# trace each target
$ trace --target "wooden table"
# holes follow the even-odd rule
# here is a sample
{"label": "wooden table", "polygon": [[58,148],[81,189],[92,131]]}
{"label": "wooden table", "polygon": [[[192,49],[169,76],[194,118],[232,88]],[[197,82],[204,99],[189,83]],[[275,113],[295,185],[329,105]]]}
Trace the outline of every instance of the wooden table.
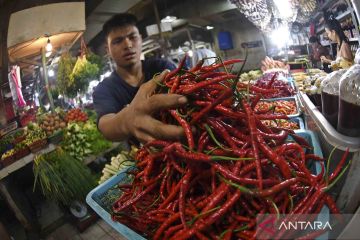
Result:
{"label": "wooden table", "polygon": [[[14,172],[24,167],[28,164],[32,162],[37,155],[44,154],[48,153],[56,149],[56,145],[50,143],[47,147],[34,154],[32,153],[18,160],[12,164],[0,170],[0,193],[3,197],[6,202],[15,215],[19,222],[23,225],[26,230],[34,230],[34,224],[31,218],[27,212],[27,206],[23,206],[21,205],[27,202],[25,195],[20,197],[18,193],[16,197],[12,196],[11,191],[9,191],[8,182],[6,177],[10,175]],[[84,164],[87,165],[93,162],[99,157],[103,157],[107,153],[113,150],[122,144],[117,142],[112,144],[111,148],[108,149],[101,153],[96,155],[92,155],[84,159]]]}

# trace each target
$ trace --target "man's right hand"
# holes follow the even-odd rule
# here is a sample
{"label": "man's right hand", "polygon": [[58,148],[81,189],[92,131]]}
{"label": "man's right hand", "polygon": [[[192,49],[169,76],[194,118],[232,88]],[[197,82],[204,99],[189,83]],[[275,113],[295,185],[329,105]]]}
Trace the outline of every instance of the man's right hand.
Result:
{"label": "man's right hand", "polygon": [[[141,142],[145,143],[157,139],[161,139],[165,140],[169,139],[178,140],[184,136],[183,128],[179,126],[165,124],[153,117],[154,112],[165,109],[175,108],[187,103],[187,100],[185,96],[174,94],[154,94],[158,82],[162,82],[168,71],[165,71],[146,83],[141,85],[135,97],[129,105],[117,114],[106,115],[101,118],[99,122],[99,128],[107,138],[114,140],[124,140],[127,138],[132,136],[136,138]],[[111,131],[111,129],[116,131]]]}

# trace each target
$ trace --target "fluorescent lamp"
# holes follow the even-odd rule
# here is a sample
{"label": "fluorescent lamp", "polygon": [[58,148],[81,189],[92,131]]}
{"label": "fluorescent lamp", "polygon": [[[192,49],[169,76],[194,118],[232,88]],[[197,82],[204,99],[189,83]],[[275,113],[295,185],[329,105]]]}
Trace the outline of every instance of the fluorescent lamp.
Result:
{"label": "fluorescent lamp", "polygon": [[208,26],[210,25],[206,26],[207,31],[208,30],[211,30],[215,28],[212,26]]}
{"label": "fluorescent lamp", "polygon": [[168,16],[170,15],[167,16],[160,21],[163,23],[170,23],[176,20],[178,18],[174,16]]}
{"label": "fluorescent lamp", "polygon": [[53,47],[51,43],[49,37],[45,48],[46,50],[46,52],[51,52]]}
{"label": "fluorescent lamp", "polygon": [[282,26],[274,30],[271,34],[271,38],[273,42],[273,43],[277,45],[277,47],[281,48],[285,46],[289,41],[289,36],[290,38],[288,27],[286,26]]}
{"label": "fluorescent lamp", "polygon": [[55,74],[54,70],[52,69],[51,68],[48,72],[48,76],[51,77],[53,77]]}
{"label": "fluorescent lamp", "polygon": [[276,7],[277,8],[281,18],[286,19],[292,18],[293,16],[293,10],[291,6],[291,4],[289,0],[274,0],[274,3]]}

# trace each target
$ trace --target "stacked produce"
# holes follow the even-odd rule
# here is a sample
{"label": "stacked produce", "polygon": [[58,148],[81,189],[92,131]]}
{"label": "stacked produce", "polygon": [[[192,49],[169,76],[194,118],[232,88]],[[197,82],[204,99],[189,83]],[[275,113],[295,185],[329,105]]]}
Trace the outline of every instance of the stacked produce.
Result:
{"label": "stacked produce", "polygon": [[10,157],[14,157],[16,152],[15,153],[15,149],[11,149],[7,151],[3,154],[2,153],[1,160],[3,161],[5,159]]}
{"label": "stacked produce", "polygon": [[71,109],[67,114],[65,118],[65,121],[70,122],[86,122],[88,119],[88,117],[86,113],[81,111],[81,109],[77,108],[73,109]]}
{"label": "stacked produce", "polygon": [[[181,125],[185,130],[186,142],[154,140],[141,148],[136,155],[136,168],[127,171],[133,178],[132,182],[118,185],[123,193],[113,204],[113,220],[123,223],[149,239],[255,239],[255,216],[260,213],[294,214],[319,213],[323,206],[327,205],[332,213],[338,212],[333,199],[326,193],[346,170],[348,165],[344,168],[346,156],[342,158],[336,170],[330,174],[325,173],[323,159],[310,153],[307,149],[311,149],[306,140],[290,131],[263,125],[260,120],[287,119],[286,115],[270,113],[258,113],[254,110],[263,93],[274,92],[271,88],[274,78],[263,88],[238,84],[234,80],[237,76],[216,70],[223,65],[219,64],[203,67],[199,64],[188,72],[182,72],[183,60],[179,67],[167,75],[158,93],[169,92],[185,95],[188,99],[187,105],[177,109],[163,110],[159,113],[160,119],[164,123]],[[323,167],[318,176],[310,172],[309,164],[316,160]],[[284,237],[292,238],[294,233],[278,231],[267,239]],[[238,60],[224,61],[225,65],[239,62]],[[303,238],[314,238],[317,233]],[[247,95],[247,89],[255,95]],[[196,128],[197,132],[192,132],[192,126]],[[288,215],[288,220],[292,220],[292,215]]]}
{"label": "stacked produce", "polygon": [[[272,84],[272,88],[278,90],[276,91],[270,91],[266,93],[263,93],[263,98],[274,98],[289,97],[295,95],[296,93],[294,89],[289,83],[290,82],[286,81],[275,79]],[[256,81],[254,85],[258,87],[263,88],[268,85],[272,78],[273,74],[264,74],[261,78]]]}
{"label": "stacked produce", "polygon": [[62,143],[62,145],[64,149],[69,155],[78,160],[83,161],[85,157],[92,153],[91,147],[91,143],[89,142],[89,138],[86,133],[84,129],[80,124],[76,123],[69,123],[66,129],[65,135],[64,136],[64,140]]}
{"label": "stacked produce", "polygon": [[64,205],[68,206],[75,200],[82,201],[86,195],[95,185],[95,181],[88,168],[72,157],[65,151],[60,148],[58,148],[49,153],[38,155],[34,160],[33,172],[35,177],[34,188],[39,185],[45,197],[60,203]]}
{"label": "stacked produce", "polygon": [[262,66],[261,68],[262,72],[270,72],[279,71],[283,71],[287,72],[289,68],[290,67],[286,64],[284,62],[275,60],[267,56],[266,56],[264,60],[262,61],[261,62]]}
{"label": "stacked produce", "polygon": [[255,108],[254,107],[255,112],[262,113],[267,113],[271,112],[276,113],[282,113],[286,115],[293,115],[298,113],[298,111],[295,100],[278,100],[274,101],[261,101],[257,104]]}
{"label": "stacked produce", "polygon": [[104,138],[104,137],[98,129],[94,121],[89,121],[84,124],[85,125],[80,125],[83,129],[85,134],[86,134],[88,141],[91,145],[90,148],[92,153],[96,155],[96,154],[100,153],[109,148],[112,146],[112,143]]}
{"label": "stacked produce", "polygon": [[89,156],[91,154],[97,154],[111,147],[111,142],[107,141],[101,134],[98,130],[95,123],[89,121],[86,123],[74,123],[76,122],[69,123],[65,131],[64,141],[62,143],[63,148],[73,157],[78,160],[83,161],[85,157]]}
{"label": "stacked produce", "polygon": [[134,165],[134,158],[136,153],[138,149],[134,147],[133,146],[130,152],[124,151],[122,151],[117,155],[111,158],[111,160],[110,164],[106,164],[103,170],[102,171],[102,176],[99,181],[99,185],[100,184],[104,182],[111,177],[117,174],[122,170],[126,168],[130,167]]}
{"label": "stacked produce", "polygon": [[66,127],[66,123],[60,115],[56,113],[50,113],[48,114],[47,114],[43,117],[40,120],[39,126],[46,132],[47,136],[51,136],[52,135],[58,131],[63,129]]}
{"label": "stacked produce", "polygon": [[310,69],[309,68],[308,73],[293,73],[293,77],[295,81],[295,84],[299,91],[301,91],[307,94],[313,95],[314,94],[320,94],[320,87],[322,80],[326,77],[326,73],[318,69]]}
{"label": "stacked produce", "polygon": [[[28,132],[24,141],[25,144],[29,147],[33,146],[35,144],[43,141],[47,137],[45,131],[44,131],[36,124],[29,124],[28,127]],[[46,145],[46,140],[45,143]]]}
{"label": "stacked produce", "polygon": [[297,122],[285,119],[277,119],[273,120],[262,120],[261,122],[268,127],[276,127],[285,129],[296,130],[301,128]]}
{"label": "stacked produce", "polygon": [[262,74],[261,70],[252,70],[247,73],[244,73],[240,75],[240,81],[245,82],[256,80],[262,76]]}

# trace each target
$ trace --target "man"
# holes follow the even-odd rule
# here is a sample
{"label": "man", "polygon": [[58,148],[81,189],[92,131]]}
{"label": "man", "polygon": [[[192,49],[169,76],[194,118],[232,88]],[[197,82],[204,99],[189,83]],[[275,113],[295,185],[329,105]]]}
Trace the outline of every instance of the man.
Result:
{"label": "man", "polygon": [[314,67],[320,67],[321,65],[321,56],[325,56],[328,58],[330,58],[329,52],[327,48],[321,45],[317,37],[316,36],[312,36],[309,38],[309,42],[312,50],[312,54],[310,56],[311,62],[312,62]]}
{"label": "man", "polygon": [[[181,127],[173,125],[167,125],[153,118],[152,114],[160,109],[175,108],[186,103],[187,99],[183,96],[175,94],[153,94],[158,82],[161,82],[169,71],[164,69],[175,69],[174,65],[160,59],[140,61],[142,39],[136,24],[137,20],[135,16],[127,13],[122,13],[114,16],[104,24],[103,29],[106,39],[107,51],[116,64],[116,70],[107,78],[102,81],[96,88],[93,95],[95,109],[98,115],[98,128],[107,139],[114,141],[120,141],[135,137],[139,141],[144,143],[156,139],[180,139],[184,133]],[[156,74],[161,72],[161,74],[151,79]]]}

